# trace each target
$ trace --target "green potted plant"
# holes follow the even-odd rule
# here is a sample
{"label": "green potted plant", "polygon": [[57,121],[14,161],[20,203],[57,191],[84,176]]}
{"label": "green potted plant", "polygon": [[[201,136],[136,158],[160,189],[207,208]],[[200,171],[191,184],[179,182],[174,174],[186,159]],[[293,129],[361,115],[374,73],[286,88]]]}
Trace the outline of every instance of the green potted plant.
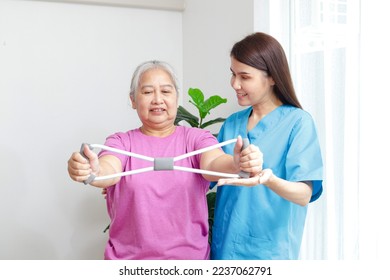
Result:
{"label": "green potted plant", "polygon": [[[224,122],[225,118],[220,117],[204,122],[205,118],[209,115],[211,110],[222,104],[227,102],[227,99],[221,97],[217,95],[214,95],[205,100],[204,94],[200,89],[196,88],[189,88],[188,93],[192,100],[188,101],[192,104],[198,109],[199,117],[192,114],[182,106],[179,106],[177,115],[175,121],[175,125],[179,125],[180,121],[185,121],[193,127],[204,128],[214,124]],[[212,231],[214,220],[214,211],[216,195],[216,191],[209,191],[207,194],[208,213],[209,231],[209,242],[211,245]],[[216,134],[213,135],[217,136]]]}
{"label": "green potted plant", "polygon": [[200,89],[196,88],[189,88],[188,93],[192,100],[188,101],[192,104],[198,109],[199,117],[196,116],[191,113],[182,106],[179,105],[177,115],[175,121],[175,125],[179,125],[180,121],[184,121],[193,127],[204,128],[217,123],[224,122],[226,118],[217,118],[204,122],[205,118],[209,115],[211,110],[222,104],[227,102],[227,98],[223,98],[218,95],[214,95],[205,100],[204,94]]}

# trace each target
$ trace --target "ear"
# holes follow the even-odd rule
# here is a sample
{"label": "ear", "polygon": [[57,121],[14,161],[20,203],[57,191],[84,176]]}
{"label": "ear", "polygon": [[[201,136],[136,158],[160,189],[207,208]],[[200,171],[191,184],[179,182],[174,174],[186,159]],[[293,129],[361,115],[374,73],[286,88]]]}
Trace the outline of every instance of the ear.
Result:
{"label": "ear", "polygon": [[276,84],[274,80],[270,75],[269,77],[269,81],[271,86],[274,86]]}
{"label": "ear", "polygon": [[133,96],[130,96],[130,100],[132,104],[132,108],[135,109],[136,109],[136,104]]}

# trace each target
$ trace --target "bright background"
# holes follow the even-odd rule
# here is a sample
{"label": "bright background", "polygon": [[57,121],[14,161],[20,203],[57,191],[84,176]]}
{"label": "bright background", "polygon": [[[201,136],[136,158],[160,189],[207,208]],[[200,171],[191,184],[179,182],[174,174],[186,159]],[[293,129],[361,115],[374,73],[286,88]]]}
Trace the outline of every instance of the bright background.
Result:
{"label": "bright background", "polygon": [[[106,5],[85,5],[86,0],[64,1],[0,0],[0,175],[1,181],[0,216],[0,259],[22,260],[43,259],[65,260],[102,259],[107,234],[102,232],[109,222],[100,190],[71,181],[66,170],[68,158],[73,151],[78,150],[82,142],[103,143],[106,136],[114,132],[132,129],[140,125],[138,117],[129,105],[128,96],[131,74],[140,62],[151,59],[166,60],[174,66],[181,82],[181,104],[195,113],[188,101],[187,94],[188,87],[199,87],[208,96],[215,94],[228,98],[228,102],[215,110],[210,117],[225,117],[241,108],[236,103],[234,93],[230,86],[229,53],[232,44],[253,31],[267,31],[282,43],[288,55],[298,95],[304,107],[316,120],[325,162],[324,193],[320,200],[310,205],[301,255],[302,259],[348,260],[363,259],[389,259],[389,184],[387,180],[389,151],[388,120],[387,108],[389,92],[387,85],[390,46],[386,37],[389,21],[387,1],[375,0],[239,0],[146,0],[141,2],[149,8],[130,5],[141,1],[124,0],[104,1]],[[214,133],[219,127],[212,127]]]}

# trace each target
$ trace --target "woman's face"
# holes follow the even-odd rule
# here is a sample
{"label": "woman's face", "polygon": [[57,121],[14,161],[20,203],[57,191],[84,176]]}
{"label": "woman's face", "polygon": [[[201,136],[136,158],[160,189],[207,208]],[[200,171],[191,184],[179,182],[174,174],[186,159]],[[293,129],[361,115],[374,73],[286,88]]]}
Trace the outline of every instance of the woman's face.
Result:
{"label": "woman's face", "polygon": [[231,57],[231,70],[232,74],[231,81],[231,85],[236,92],[237,99],[240,106],[252,106],[266,103],[266,102],[275,98],[275,95],[273,91],[273,86],[275,83],[272,77],[268,76],[266,72],[242,63],[235,59],[236,58]]}
{"label": "woman's face", "polygon": [[174,121],[176,117],[178,104],[177,92],[170,76],[167,72],[161,69],[155,68],[144,72],[140,78],[139,85],[135,93],[134,98],[131,98],[132,106],[136,110],[141,121],[148,129],[154,129],[159,130],[168,128],[174,125]]}

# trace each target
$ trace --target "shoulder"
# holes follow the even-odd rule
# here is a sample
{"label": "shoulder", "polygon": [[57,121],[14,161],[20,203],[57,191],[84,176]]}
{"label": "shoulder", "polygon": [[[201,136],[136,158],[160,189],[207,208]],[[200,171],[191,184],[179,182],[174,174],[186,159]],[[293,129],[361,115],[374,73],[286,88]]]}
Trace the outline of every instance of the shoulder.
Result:
{"label": "shoulder", "polygon": [[290,143],[295,142],[300,145],[304,145],[304,143],[318,144],[318,133],[316,125],[314,120],[312,116],[309,112],[302,109],[293,107],[290,111],[290,113],[286,114],[285,118],[290,125],[291,129],[289,135],[289,139]]}
{"label": "shoulder", "polygon": [[298,125],[300,124],[305,125],[314,125],[314,120],[312,116],[308,111],[304,110],[303,109],[288,105],[284,105],[282,109],[282,113],[284,118],[290,119],[290,121],[295,122],[297,126]]}
{"label": "shoulder", "polygon": [[199,128],[183,126],[177,126],[176,131],[179,135],[181,137],[186,141],[187,145],[193,146],[194,147],[199,148],[213,144],[218,142],[215,136],[208,130]]}
{"label": "shoulder", "polygon": [[182,135],[186,138],[195,138],[211,134],[209,130],[193,127],[181,126],[177,126],[176,131],[177,133]]}
{"label": "shoulder", "polygon": [[135,137],[134,138],[135,134],[139,133],[139,129],[133,129],[135,130],[130,130],[126,132],[116,132],[110,135],[106,138],[106,144],[113,147],[119,147],[128,148],[129,145],[131,141],[135,141],[133,140],[138,138],[139,137]]}
{"label": "shoulder", "polygon": [[111,134],[106,138],[109,139],[107,138],[120,139],[127,139],[133,135],[136,130],[135,128],[135,130],[131,130],[124,132],[116,132]]}

